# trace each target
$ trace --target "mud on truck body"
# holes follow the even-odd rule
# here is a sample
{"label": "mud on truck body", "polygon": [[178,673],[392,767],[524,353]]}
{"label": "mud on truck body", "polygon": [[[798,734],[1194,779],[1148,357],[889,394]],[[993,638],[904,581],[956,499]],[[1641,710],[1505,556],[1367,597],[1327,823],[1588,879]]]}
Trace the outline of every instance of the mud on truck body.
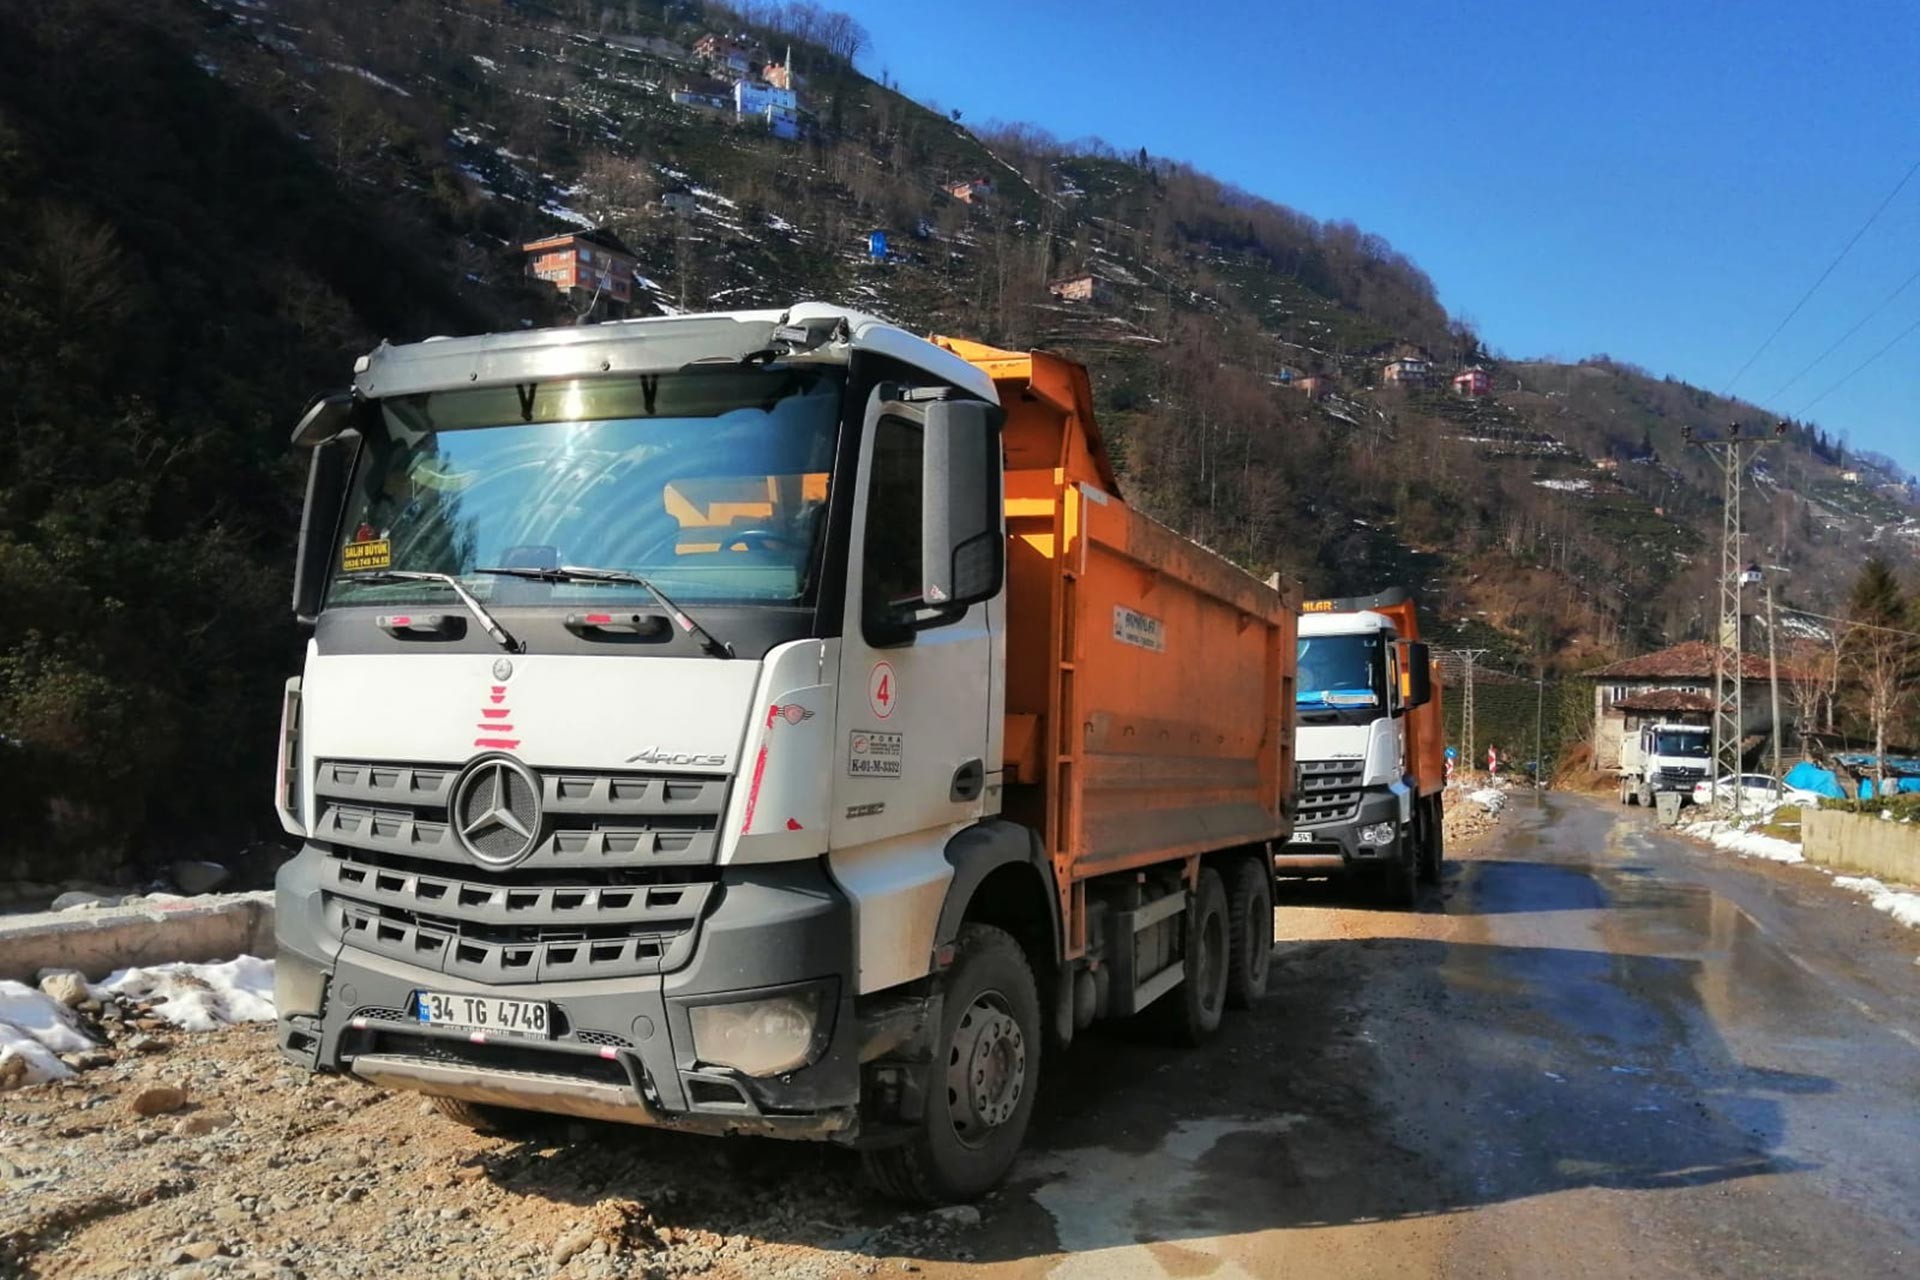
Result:
{"label": "mud on truck body", "polygon": [[432,1095],[450,1115],[485,1128],[531,1110],[697,1131],[829,1140],[859,1147],[883,1190],[923,1201],[972,1196],[1001,1178],[1025,1132],[1043,1057],[1096,1018],[1146,1013],[1194,1043],[1264,987],[1273,928],[1267,858],[1290,823],[1295,603],[1124,504],[1094,422],[1085,370],[1062,358],[922,338],[831,305],[691,316],[382,346],[358,363],[353,390],[314,401],[294,437],[313,452],[295,578],[295,612],[313,628],[302,673],[286,689],[276,804],[302,849],[278,880],[280,1048],[296,1064]]}

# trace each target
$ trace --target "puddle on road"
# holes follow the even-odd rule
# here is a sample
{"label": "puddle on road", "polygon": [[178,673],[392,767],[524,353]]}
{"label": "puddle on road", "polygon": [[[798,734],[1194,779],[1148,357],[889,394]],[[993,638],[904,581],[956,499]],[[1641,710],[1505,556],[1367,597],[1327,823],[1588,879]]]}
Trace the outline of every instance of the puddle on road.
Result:
{"label": "puddle on road", "polygon": [[[1048,1273],[1055,1280],[1111,1280],[1200,1274],[1230,1280],[1249,1274],[1208,1246],[1211,1237],[1235,1234],[1244,1226],[1243,1188],[1221,1185],[1222,1175],[1208,1167],[1223,1147],[1248,1147],[1234,1155],[1258,1159],[1260,1150],[1306,1121],[1306,1116],[1289,1114],[1255,1119],[1211,1118],[1179,1122],[1151,1151],[1127,1152],[1101,1146],[1035,1155],[1015,1178],[1041,1181],[1032,1196],[1054,1221],[1059,1248],[1070,1254]],[[1237,1168],[1244,1159],[1227,1162]]]}

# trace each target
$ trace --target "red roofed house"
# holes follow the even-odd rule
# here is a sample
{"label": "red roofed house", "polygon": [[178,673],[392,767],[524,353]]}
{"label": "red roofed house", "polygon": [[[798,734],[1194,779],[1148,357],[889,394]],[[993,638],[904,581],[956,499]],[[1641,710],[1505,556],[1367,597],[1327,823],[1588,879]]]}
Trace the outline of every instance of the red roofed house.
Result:
{"label": "red roofed house", "polygon": [[1465,370],[1451,379],[1454,393],[1472,397],[1487,397],[1491,391],[1491,380],[1486,370],[1476,367]]}
{"label": "red roofed house", "polygon": [[[1716,647],[1704,641],[1689,641],[1583,673],[1583,677],[1595,682],[1593,745],[1595,769],[1608,770],[1619,767],[1622,742],[1647,722],[1711,725]],[[1768,692],[1769,667],[1764,654],[1744,653],[1743,727],[1746,737],[1771,734]],[[1784,665],[1779,673],[1783,683],[1790,675]]]}
{"label": "red roofed house", "polygon": [[974,178],[947,184],[944,189],[948,195],[961,202],[971,204],[983,202],[995,193],[991,182],[983,178]]}
{"label": "red roofed house", "polygon": [[583,315],[592,313],[602,318],[623,318],[631,301],[637,256],[609,231],[602,228],[564,233],[524,244],[521,249],[528,255],[528,274],[551,284]]}

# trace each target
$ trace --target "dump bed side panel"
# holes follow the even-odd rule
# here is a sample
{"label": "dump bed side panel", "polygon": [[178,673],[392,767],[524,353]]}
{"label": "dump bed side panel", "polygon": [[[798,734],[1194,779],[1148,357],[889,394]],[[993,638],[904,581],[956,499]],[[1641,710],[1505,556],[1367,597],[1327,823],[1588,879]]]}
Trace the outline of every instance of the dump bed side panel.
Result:
{"label": "dump bed side panel", "polygon": [[1072,681],[1074,741],[1066,744],[1079,753],[1079,794],[1068,839],[1078,879],[1176,855],[1269,840],[1285,834],[1293,767],[1291,722],[1295,613],[1279,593],[1118,501],[1088,486],[1069,496],[1081,508],[1081,536],[1068,546],[1077,610]]}

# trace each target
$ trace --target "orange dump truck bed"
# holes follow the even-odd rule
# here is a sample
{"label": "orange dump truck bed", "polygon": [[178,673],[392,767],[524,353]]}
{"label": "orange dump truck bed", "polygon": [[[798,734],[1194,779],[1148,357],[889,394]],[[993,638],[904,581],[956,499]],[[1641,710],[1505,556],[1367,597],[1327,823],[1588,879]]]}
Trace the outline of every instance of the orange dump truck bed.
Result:
{"label": "orange dump truck bed", "polygon": [[1294,771],[1292,733],[1298,603],[1123,502],[1095,421],[1085,368],[1049,352],[1011,353],[960,340],[934,339],[993,377],[1005,411],[1008,566],[1004,814],[1043,833],[1061,893],[1070,956],[1085,946],[1077,889],[1091,877],[1286,837]]}

